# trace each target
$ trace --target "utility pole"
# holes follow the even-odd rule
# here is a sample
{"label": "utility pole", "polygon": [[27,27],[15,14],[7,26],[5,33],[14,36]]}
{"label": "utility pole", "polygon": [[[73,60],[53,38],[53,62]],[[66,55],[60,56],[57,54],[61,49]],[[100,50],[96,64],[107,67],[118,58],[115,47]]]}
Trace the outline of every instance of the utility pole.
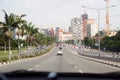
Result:
{"label": "utility pole", "polygon": [[109,30],[109,0],[103,0],[106,1],[106,33],[108,36]]}

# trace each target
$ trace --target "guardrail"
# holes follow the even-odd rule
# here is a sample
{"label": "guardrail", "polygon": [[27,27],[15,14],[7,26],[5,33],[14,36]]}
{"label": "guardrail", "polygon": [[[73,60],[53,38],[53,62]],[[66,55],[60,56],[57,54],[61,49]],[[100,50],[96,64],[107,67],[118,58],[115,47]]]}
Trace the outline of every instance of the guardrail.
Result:
{"label": "guardrail", "polygon": [[100,51],[93,49],[82,48],[82,49],[78,47],[75,47],[71,45],[67,45],[65,46],[71,50],[73,50],[79,54],[77,55],[80,55],[93,58],[107,60],[109,61],[120,62],[120,52],[118,53],[112,52],[108,52]]}
{"label": "guardrail", "polygon": [[83,49],[85,50],[78,49],[78,51],[83,52],[85,56],[86,55],[98,56],[109,57],[116,58],[120,58],[120,53],[111,52],[113,53],[101,51],[89,49]]}
{"label": "guardrail", "polygon": [[100,51],[96,51],[92,50],[93,51],[87,50],[78,50],[78,54],[81,55],[94,58],[106,60],[110,61],[119,62],[120,62],[120,54],[116,53],[118,54],[112,53],[108,53]]}

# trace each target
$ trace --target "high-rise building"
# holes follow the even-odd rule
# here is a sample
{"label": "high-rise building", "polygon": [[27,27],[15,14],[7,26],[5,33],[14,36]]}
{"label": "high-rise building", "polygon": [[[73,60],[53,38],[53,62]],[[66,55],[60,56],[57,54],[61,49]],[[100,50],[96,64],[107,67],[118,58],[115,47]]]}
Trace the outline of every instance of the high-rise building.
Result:
{"label": "high-rise building", "polygon": [[79,18],[73,18],[71,21],[71,28],[73,36],[73,39],[76,40],[81,40],[82,32],[82,26],[81,19]]}
{"label": "high-rise building", "polygon": [[88,14],[84,13],[83,15],[82,13],[82,20],[87,20],[88,18]]}
{"label": "high-rise building", "polygon": [[87,30],[86,34],[87,35],[85,36],[90,38],[96,35],[97,32],[98,34],[98,26],[94,19],[88,19],[87,21],[86,32]]}
{"label": "high-rise building", "polygon": [[55,34],[53,29],[52,27],[49,31],[49,35],[52,37],[54,37],[54,33]]}
{"label": "high-rise building", "polygon": [[85,13],[83,14],[82,14],[81,18],[82,16],[82,39],[86,38],[84,37],[89,37],[90,38],[94,36],[95,36],[96,33],[98,33],[98,26],[94,19],[88,19],[88,15]]}
{"label": "high-rise building", "polygon": [[56,34],[60,28],[58,27],[56,27],[55,32]]}
{"label": "high-rise building", "polygon": [[82,32],[83,36],[83,40],[86,36],[87,38],[87,26],[88,14],[84,13],[85,14],[82,14],[81,18],[82,16],[82,21],[83,25],[82,23],[83,27],[83,31],[82,29],[83,33]]}
{"label": "high-rise building", "polygon": [[69,32],[72,32],[72,27],[69,27]]}

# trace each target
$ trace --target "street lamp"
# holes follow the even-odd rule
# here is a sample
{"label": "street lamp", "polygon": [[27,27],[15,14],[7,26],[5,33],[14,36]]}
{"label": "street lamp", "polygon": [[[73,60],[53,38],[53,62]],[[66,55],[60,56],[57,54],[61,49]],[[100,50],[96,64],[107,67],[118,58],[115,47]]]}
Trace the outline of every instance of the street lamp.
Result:
{"label": "street lamp", "polygon": [[[88,7],[86,6],[81,6],[81,7],[90,9],[95,10],[98,12],[98,38],[99,36],[98,41],[98,49],[100,52],[100,46],[101,48],[100,43],[100,34],[99,30],[100,24],[100,11],[105,9],[107,8],[100,8],[100,9]],[[106,7],[108,8],[115,7],[115,5],[111,5],[113,6]]]}

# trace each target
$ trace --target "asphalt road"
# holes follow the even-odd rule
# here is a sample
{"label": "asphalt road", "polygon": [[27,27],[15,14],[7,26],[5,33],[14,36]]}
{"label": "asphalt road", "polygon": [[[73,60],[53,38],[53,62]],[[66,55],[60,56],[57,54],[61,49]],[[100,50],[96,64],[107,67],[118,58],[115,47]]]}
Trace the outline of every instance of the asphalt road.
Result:
{"label": "asphalt road", "polygon": [[120,71],[120,69],[118,68],[117,68],[107,65],[95,62],[84,59],[79,56],[74,55],[69,48],[65,47],[63,47],[62,52],[63,52],[63,56],[57,56],[56,54],[58,50],[58,47],[55,48],[49,52],[49,53],[39,57],[23,60],[22,61],[9,64],[4,65],[0,65],[0,72],[8,72],[18,70],[25,70],[29,71],[33,70],[38,71],[48,71],[63,72],[73,72],[88,73],[105,73],[109,72]]}

